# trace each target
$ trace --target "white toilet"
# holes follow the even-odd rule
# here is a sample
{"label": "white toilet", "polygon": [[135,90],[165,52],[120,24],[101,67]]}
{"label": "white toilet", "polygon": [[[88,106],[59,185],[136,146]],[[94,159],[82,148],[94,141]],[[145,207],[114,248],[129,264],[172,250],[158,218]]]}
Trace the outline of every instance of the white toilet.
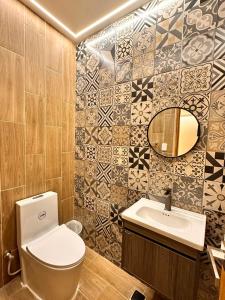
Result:
{"label": "white toilet", "polygon": [[46,193],[16,202],[17,218],[17,240],[22,270],[22,280],[24,285],[29,288],[32,293],[37,297],[41,299],[52,300],[67,300],[71,299],[75,296],[80,275],[81,268],[85,255],[85,245],[82,239],[65,225],[59,225],[58,218],[58,203],[57,194],[53,192]]}

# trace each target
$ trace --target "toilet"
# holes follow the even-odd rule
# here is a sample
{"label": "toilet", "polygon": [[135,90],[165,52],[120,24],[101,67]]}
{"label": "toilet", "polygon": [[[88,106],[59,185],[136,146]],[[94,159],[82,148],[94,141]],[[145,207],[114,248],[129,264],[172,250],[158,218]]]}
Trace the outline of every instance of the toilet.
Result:
{"label": "toilet", "polygon": [[79,281],[82,264],[85,256],[85,245],[81,237],[66,226],[65,224],[59,226],[58,213],[58,198],[56,193],[52,192],[48,192],[16,202],[17,226],[17,239],[22,271],[22,282],[37,298],[47,300],[69,300],[75,297],[77,288]]}

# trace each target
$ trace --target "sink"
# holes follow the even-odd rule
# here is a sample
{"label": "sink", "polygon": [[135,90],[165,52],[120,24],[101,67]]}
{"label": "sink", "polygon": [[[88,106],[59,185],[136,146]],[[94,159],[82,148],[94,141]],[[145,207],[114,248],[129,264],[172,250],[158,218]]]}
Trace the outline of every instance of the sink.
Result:
{"label": "sink", "polygon": [[188,226],[188,221],[178,216],[172,214],[172,215],[168,212],[158,210],[145,206],[140,208],[139,208],[136,213],[140,218],[142,218],[147,221],[152,221],[157,222],[162,225],[175,228],[179,230],[184,230],[182,229]]}
{"label": "sink", "polygon": [[158,202],[152,199],[141,198],[141,199],[124,211],[121,215],[123,219],[136,224],[140,226],[158,233],[165,236],[196,249],[202,251],[204,247],[205,234],[206,220],[206,216],[204,215],[192,212],[178,208],[172,206],[171,211],[164,211],[164,204]]}

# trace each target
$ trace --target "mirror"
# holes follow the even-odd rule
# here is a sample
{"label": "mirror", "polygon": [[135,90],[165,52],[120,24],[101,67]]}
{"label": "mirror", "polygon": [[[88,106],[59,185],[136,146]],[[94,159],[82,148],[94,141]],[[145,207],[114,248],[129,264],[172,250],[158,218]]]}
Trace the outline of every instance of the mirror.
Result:
{"label": "mirror", "polygon": [[148,139],[151,147],[159,154],[166,157],[177,157],[185,154],[191,150],[196,144],[198,140],[199,136],[199,123],[195,116],[187,110],[182,108],[178,108],[174,107],[165,109],[156,114],[150,122],[148,130]]}

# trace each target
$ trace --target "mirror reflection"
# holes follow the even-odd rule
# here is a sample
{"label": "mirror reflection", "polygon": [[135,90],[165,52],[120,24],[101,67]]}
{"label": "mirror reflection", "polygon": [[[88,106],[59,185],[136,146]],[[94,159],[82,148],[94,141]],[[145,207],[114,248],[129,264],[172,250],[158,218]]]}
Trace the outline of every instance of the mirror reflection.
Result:
{"label": "mirror reflection", "polygon": [[158,113],[151,121],[149,125],[148,134],[149,143],[154,150],[159,154],[168,157],[177,157],[182,155],[190,151],[194,147],[198,140],[199,136],[199,125],[198,121],[194,115],[188,111],[184,109],[180,108],[168,108]]}

